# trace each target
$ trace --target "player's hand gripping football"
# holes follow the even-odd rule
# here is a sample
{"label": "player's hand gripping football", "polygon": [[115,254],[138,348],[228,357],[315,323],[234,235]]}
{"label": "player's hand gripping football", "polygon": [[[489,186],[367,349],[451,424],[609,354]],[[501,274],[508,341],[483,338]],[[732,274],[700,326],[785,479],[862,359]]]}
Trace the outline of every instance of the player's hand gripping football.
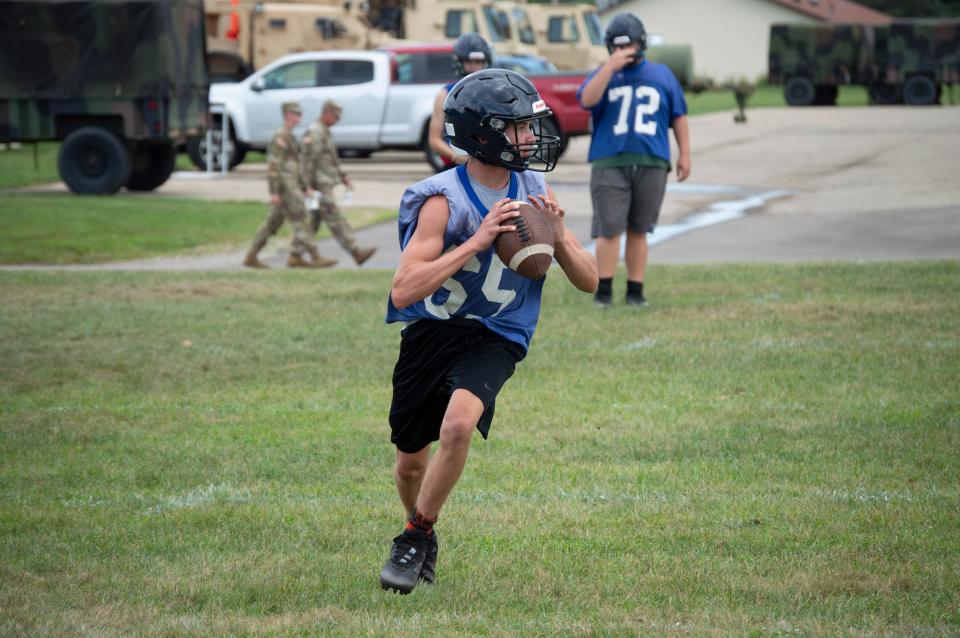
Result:
{"label": "player's hand gripping football", "polygon": [[507,223],[517,216],[517,211],[520,204],[506,197],[496,202],[487,214],[472,239],[478,252],[489,248],[501,232],[517,230],[515,226]]}
{"label": "player's hand gripping football", "polygon": [[550,221],[555,241],[563,240],[565,229],[563,218],[565,214],[564,209],[560,207],[559,203],[551,199],[544,195],[529,195],[528,199],[534,207],[542,212]]}

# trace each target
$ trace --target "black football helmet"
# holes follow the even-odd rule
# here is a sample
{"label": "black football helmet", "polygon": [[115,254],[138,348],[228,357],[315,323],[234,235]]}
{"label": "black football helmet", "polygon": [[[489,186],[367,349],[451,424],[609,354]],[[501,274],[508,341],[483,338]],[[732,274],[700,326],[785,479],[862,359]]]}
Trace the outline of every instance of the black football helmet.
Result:
{"label": "black football helmet", "polygon": [[492,63],[492,52],[491,48],[484,38],[476,33],[465,33],[456,40],[453,46],[453,64],[454,70],[459,78],[463,78],[467,73],[463,65],[469,61],[483,61],[488,68]]}
{"label": "black football helmet", "polygon": [[634,14],[627,12],[623,12],[614,16],[608,24],[605,33],[605,43],[609,53],[613,52],[615,46],[633,43],[638,45],[638,53],[642,54],[647,48],[647,37],[645,28],[641,20]]}
{"label": "black football helmet", "polygon": [[[449,143],[484,163],[519,171],[529,170],[547,172],[554,169],[559,154],[560,140],[556,135],[544,135],[543,124],[552,114],[533,85],[526,77],[507,69],[488,69],[473,73],[460,80],[449,92],[444,102],[445,132]],[[513,142],[508,135],[512,128],[516,139],[517,124],[530,122],[534,140],[521,143]]]}

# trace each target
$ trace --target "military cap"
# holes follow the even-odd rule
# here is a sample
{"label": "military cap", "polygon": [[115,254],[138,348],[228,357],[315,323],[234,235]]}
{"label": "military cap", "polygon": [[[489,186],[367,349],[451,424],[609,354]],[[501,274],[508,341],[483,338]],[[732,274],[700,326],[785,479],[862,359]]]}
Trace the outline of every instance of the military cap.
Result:
{"label": "military cap", "polygon": [[298,102],[291,101],[289,102],[284,102],[282,105],[282,111],[284,114],[288,113],[294,113],[302,116],[302,111],[300,106]]}
{"label": "military cap", "polygon": [[339,117],[342,113],[342,109],[340,105],[331,99],[327,99],[323,104],[323,111],[329,111],[335,114]]}

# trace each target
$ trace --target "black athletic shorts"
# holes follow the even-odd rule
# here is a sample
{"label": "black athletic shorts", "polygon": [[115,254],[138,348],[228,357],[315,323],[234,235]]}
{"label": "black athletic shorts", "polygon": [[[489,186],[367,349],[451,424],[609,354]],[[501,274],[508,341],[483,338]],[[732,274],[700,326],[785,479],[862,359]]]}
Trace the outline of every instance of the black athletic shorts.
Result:
{"label": "black athletic shorts", "polygon": [[484,411],[476,427],[486,439],[494,415],[496,395],[513,373],[516,365],[527,354],[523,347],[494,333],[473,319],[430,320],[422,319],[403,329],[400,351],[393,375],[393,397],[390,412],[391,440],[401,452],[416,453],[439,438],[441,424],[451,395],[457,389],[466,389],[483,401]]}

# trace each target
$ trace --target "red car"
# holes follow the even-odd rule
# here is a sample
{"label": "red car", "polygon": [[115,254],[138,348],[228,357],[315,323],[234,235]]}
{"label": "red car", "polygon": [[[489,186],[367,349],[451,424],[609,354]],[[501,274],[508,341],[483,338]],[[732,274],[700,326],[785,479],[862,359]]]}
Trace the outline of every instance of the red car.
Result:
{"label": "red car", "polygon": [[[561,155],[566,148],[569,138],[590,133],[589,112],[580,107],[575,94],[587,76],[582,72],[558,72],[556,73],[527,75],[553,113],[552,117],[544,121],[544,132],[561,138]],[[379,48],[391,55],[392,62],[392,83],[397,84],[432,84],[453,82],[458,79],[453,67],[452,52],[452,43],[448,42],[405,44],[386,46]],[[428,161],[437,171],[448,167],[438,155],[427,152]],[[509,69],[520,70],[516,65],[511,64]],[[495,58],[493,66],[498,66]]]}

